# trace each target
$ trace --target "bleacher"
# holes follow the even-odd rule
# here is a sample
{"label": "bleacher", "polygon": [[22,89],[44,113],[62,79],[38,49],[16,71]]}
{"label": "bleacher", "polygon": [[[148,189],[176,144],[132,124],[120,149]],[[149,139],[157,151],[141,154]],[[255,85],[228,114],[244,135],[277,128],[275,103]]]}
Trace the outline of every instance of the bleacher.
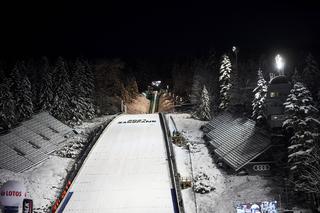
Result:
{"label": "bleacher", "polygon": [[10,170],[14,172],[22,172],[42,162],[47,159],[49,154],[63,146],[67,138],[74,134],[73,130],[69,127],[56,119],[47,112],[42,112],[35,115],[30,119],[22,123],[17,127],[13,129],[8,133],[0,135],[0,168]]}

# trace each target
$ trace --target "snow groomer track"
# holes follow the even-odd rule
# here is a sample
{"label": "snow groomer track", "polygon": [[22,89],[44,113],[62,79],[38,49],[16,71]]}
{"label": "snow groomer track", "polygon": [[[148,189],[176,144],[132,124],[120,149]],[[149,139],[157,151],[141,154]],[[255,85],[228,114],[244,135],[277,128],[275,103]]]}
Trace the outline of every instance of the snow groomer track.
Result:
{"label": "snow groomer track", "polygon": [[104,131],[92,149],[69,189],[67,194],[56,212],[93,212],[122,213],[175,213],[182,212],[178,206],[175,180],[172,167],[172,162],[168,156],[171,156],[165,131],[166,128],[164,118],[159,114],[141,114],[137,115],[121,115],[114,119]]}

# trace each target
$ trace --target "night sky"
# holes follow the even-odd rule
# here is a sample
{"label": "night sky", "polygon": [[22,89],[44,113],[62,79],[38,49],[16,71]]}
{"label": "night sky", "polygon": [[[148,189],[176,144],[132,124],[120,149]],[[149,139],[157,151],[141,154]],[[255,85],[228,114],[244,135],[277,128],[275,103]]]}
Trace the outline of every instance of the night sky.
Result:
{"label": "night sky", "polygon": [[235,3],[224,0],[225,4],[188,4],[184,2],[167,4],[125,3],[92,4],[90,0],[86,3],[76,3],[60,4],[56,2],[29,3],[1,6],[1,16],[0,55],[8,57],[35,56],[47,55],[52,56],[121,57],[161,57],[186,56],[202,54],[211,50],[222,51],[228,50],[234,45],[238,45],[243,54],[255,54],[265,51],[287,49],[316,51],[320,46],[320,16],[319,7],[306,1],[302,1],[298,4],[294,3],[280,3],[268,1],[258,1],[254,4],[248,3]]}

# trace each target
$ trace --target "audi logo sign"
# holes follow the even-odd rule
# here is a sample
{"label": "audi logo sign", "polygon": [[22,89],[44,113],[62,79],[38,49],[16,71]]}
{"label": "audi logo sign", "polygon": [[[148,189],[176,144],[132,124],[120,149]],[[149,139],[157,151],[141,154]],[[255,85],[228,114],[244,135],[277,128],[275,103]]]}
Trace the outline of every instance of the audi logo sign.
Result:
{"label": "audi logo sign", "polygon": [[269,164],[260,164],[256,165],[253,165],[253,170],[258,172],[265,171],[269,171],[271,168]]}

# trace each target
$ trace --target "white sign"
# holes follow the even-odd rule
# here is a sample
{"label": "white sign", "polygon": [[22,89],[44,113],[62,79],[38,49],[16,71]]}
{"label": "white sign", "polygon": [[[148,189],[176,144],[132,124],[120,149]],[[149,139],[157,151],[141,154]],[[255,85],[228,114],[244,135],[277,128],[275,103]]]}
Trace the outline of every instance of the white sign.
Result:
{"label": "white sign", "polygon": [[0,205],[5,206],[22,206],[23,200],[26,196],[26,190],[25,186],[21,183],[17,181],[8,181],[1,187],[0,192]]}

